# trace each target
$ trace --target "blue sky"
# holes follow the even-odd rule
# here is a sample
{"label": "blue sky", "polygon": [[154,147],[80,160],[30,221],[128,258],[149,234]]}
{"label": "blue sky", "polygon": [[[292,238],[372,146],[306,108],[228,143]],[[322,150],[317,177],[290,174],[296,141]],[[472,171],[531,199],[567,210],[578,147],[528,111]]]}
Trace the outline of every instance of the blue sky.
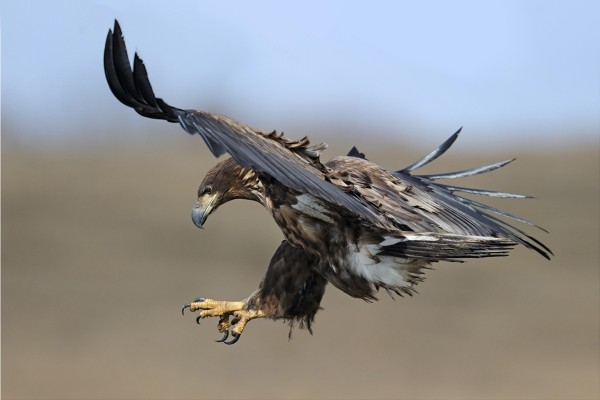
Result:
{"label": "blue sky", "polygon": [[309,128],[324,122],[349,126],[373,136],[373,130],[394,134],[395,128],[425,135],[434,144],[463,125],[466,132],[490,134],[478,139],[500,143],[506,140],[562,143],[566,140],[598,141],[600,122],[600,1],[488,1],[484,2],[322,1],[285,2],[281,1],[1,1],[2,64],[2,121],[16,127],[23,142],[85,139],[85,125],[109,131],[111,126],[142,127],[149,123],[116,102],[104,81],[101,56],[107,31],[118,17],[131,53],[137,49],[145,60],[156,94],[181,108],[200,108],[221,112],[260,128],[283,130],[296,137],[310,132],[294,134],[293,127]]}

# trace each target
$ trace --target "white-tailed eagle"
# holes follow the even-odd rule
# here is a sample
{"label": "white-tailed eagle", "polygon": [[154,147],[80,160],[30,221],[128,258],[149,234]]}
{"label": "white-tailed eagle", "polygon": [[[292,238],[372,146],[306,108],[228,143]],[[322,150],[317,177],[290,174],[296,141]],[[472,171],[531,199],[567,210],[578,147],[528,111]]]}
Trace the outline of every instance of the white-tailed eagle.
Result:
{"label": "white-tailed eagle", "polygon": [[[553,253],[545,245],[496,215],[532,225],[521,218],[479,202],[459,196],[456,191],[488,196],[522,198],[528,196],[439,184],[436,180],[466,177],[491,171],[507,165],[511,160],[462,171],[432,175],[416,175],[412,172],[442,155],[458,137],[460,129],[434,151],[419,161],[397,171],[388,171],[370,161],[354,147],[346,156],[335,157],[324,164],[319,158],[326,144],[310,145],[307,137],[294,141],[272,131],[260,131],[222,115],[173,107],[154,95],[143,61],[135,53],[132,69],[119,24],[115,21],[114,32],[109,29],[104,54],[105,75],[111,90],[118,100],[143,116],[178,123],[190,134],[200,134],[215,157],[228,153],[231,157],[219,163],[207,173],[199,187],[197,202],[191,211],[194,225],[202,227],[208,216],[224,203],[238,198],[260,202],[270,212],[285,238],[273,256],[264,277],[256,291],[243,301],[219,301],[199,297],[183,307],[200,313],[197,319],[219,316],[218,330],[224,335],[220,341],[231,344],[238,340],[248,321],[262,317],[287,320],[310,329],[327,284],[332,284],[349,295],[369,301],[374,300],[379,289],[400,295],[413,295],[415,285],[423,280],[423,271],[432,263],[440,261],[462,261],[469,258],[505,256],[512,247],[520,243],[547,258]],[[225,342],[231,330],[233,340]]]}

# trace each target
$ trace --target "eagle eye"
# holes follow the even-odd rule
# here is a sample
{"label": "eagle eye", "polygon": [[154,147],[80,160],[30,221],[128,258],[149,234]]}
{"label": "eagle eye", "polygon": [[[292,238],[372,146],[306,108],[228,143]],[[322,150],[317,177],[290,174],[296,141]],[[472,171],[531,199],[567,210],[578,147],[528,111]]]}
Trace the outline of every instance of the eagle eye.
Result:
{"label": "eagle eye", "polygon": [[212,191],[212,186],[210,185],[206,185],[201,194],[203,195],[210,194]]}

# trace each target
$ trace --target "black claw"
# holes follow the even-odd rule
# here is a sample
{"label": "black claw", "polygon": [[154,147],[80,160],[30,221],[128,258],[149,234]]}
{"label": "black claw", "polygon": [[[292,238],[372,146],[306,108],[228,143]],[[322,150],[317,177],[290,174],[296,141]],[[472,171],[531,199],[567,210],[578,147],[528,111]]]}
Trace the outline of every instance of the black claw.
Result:
{"label": "black claw", "polygon": [[232,332],[233,339],[230,341],[225,341],[222,343],[229,345],[235,344],[239,339],[242,336],[238,334]]}
{"label": "black claw", "polygon": [[[198,302],[205,301],[206,299],[202,297],[197,297],[191,302]],[[184,312],[186,308],[190,308],[191,307],[191,303],[189,304],[185,304],[182,308],[182,315],[184,315]]]}
{"label": "black claw", "polygon": [[200,315],[196,317],[196,320],[197,324],[200,324],[200,321],[202,317]]}
{"label": "black claw", "polygon": [[225,331],[223,337],[220,339],[214,341],[218,342],[226,342],[224,341],[228,338],[229,334],[229,330]]}

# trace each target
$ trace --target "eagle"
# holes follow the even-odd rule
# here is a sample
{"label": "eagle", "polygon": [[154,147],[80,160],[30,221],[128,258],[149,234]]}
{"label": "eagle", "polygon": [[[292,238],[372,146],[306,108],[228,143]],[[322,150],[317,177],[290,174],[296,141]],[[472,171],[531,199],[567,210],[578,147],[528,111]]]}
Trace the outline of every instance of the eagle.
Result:
{"label": "eagle", "polygon": [[401,296],[414,294],[416,285],[424,280],[424,271],[438,261],[462,262],[471,258],[506,256],[515,245],[522,245],[549,259],[552,253],[546,245],[507,221],[511,220],[541,228],[520,217],[463,196],[458,193],[507,198],[525,198],[525,195],[442,184],[437,180],[463,178],[492,171],[511,163],[512,159],[475,168],[441,174],[419,175],[413,172],[441,156],[457,139],[460,129],[433,151],[418,161],[398,170],[386,170],[368,159],[355,146],[346,154],[322,163],[321,155],[327,144],[311,145],[307,136],[294,141],[280,133],[256,129],[223,115],[174,107],[154,95],[144,63],[136,52],[131,66],[119,22],[115,20],[114,29],[108,31],[104,53],[105,76],[112,92],[119,101],[143,116],[179,124],[187,133],[200,135],[215,158],[227,153],[231,157],[220,162],[209,171],[201,182],[191,216],[194,224],[201,229],[209,216],[225,203],[238,198],[258,202],[269,211],[285,238],[276,250],[257,289],[243,301],[221,301],[199,297],[184,306],[182,310],[198,311],[197,322],[206,317],[218,317],[218,330],[223,336],[216,341],[232,344],[238,341],[248,322],[257,318],[281,319],[290,322],[290,331],[295,325],[313,332],[311,327],[328,283],[349,295],[369,302],[376,300],[380,290]]}

